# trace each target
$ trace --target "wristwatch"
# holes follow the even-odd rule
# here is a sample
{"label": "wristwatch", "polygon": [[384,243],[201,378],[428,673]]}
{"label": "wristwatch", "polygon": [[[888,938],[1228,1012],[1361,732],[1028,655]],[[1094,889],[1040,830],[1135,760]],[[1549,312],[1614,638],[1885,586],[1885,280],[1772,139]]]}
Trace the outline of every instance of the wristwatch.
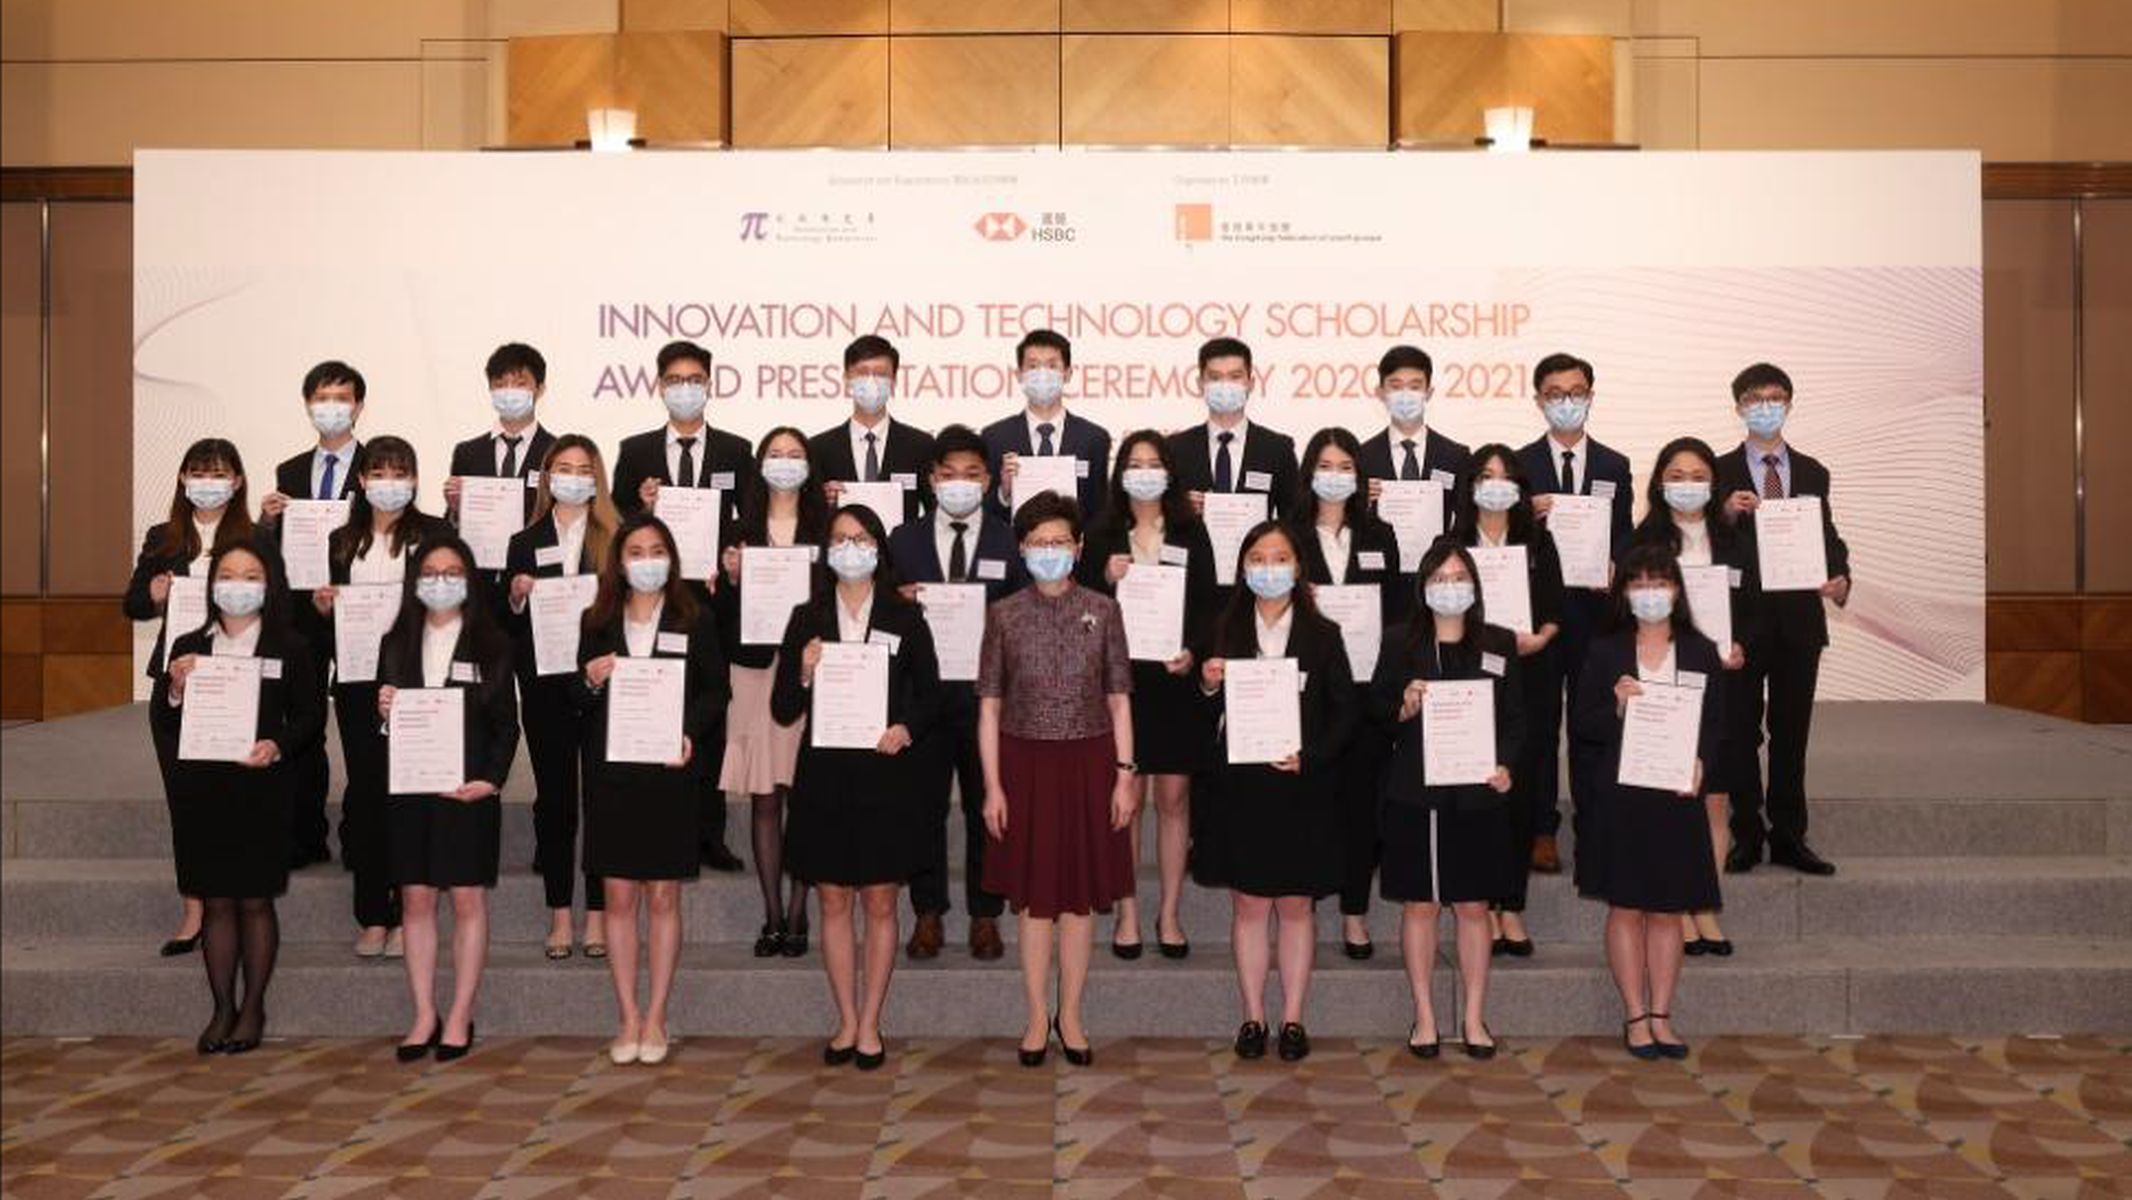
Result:
{"label": "wristwatch", "polygon": [[1123,772],[1131,774],[1137,774],[1138,770],[1137,763],[1126,760],[1121,760],[1116,763],[1117,769]]}

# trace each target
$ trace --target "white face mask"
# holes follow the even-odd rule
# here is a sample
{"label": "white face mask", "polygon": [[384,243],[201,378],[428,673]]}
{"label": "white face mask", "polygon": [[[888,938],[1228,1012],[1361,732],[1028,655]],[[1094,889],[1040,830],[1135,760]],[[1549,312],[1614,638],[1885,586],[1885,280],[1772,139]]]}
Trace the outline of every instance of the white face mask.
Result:
{"label": "white face mask", "polygon": [[211,590],[216,607],[224,614],[234,616],[248,616],[262,610],[266,597],[266,585],[263,581],[228,579],[214,581]]}
{"label": "white face mask", "polygon": [[766,485],[773,490],[783,492],[795,491],[805,483],[809,474],[809,467],[806,460],[797,458],[774,457],[763,460],[761,472]]}
{"label": "white face mask", "polygon": [[375,478],[364,481],[363,487],[366,499],[371,508],[383,512],[397,512],[407,507],[415,497],[416,485],[412,479]]}
{"label": "white face mask", "polygon": [[1241,412],[1245,407],[1248,396],[1247,386],[1241,382],[1216,381],[1203,384],[1203,399],[1209,411],[1218,415],[1229,415]]}
{"label": "white face mask", "polygon": [[1427,583],[1424,588],[1424,602],[1431,612],[1448,617],[1460,615],[1472,608],[1476,598],[1476,585],[1470,580],[1447,580]]}
{"label": "white face mask", "polygon": [[1712,484],[1708,481],[1669,481],[1662,485],[1663,496],[1669,508],[1677,512],[1688,513],[1700,513],[1706,508],[1712,493]]}
{"label": "white face mask", "polygon": [[490,396],[492,406],[501,419],[507,421],[522,420],[533,412],[535,401],[534,392],[530,389],[513,387],[491,389]]}
{"label": "white face mask", "polygon": [[680,383],[666,386],[662,392],[662,399],[671,416],[676,420],[687,422],[695,420],[704,412],[708,401],[708,393],[706,385],[698,383]]}
{"label": "white face mask", "polygon": [[671,561],[666,558],[647,558],[628,559],[623,566],[631,590],[641,593],[658,592],[666,586],[671,570]]}
{"label": "white face mask", "polygon": [[1645,624],[1655,624],[1665,622],[1671,617],[1675,602],[1673,589],[1662,586],[1646,586],[1629,589],[1627,595],[1631,612],[1638,621]]}
{"label": "white face mask", "polygon": [[233,479],[210,476],[190,476],[185,478],[183,486],[186,497],[196,510],[216,510],[226,505],[234,495],[236,483]]}
{"label": "white face mask", "polygon": [[983,485],[973,480],[954,479],[941,481],[934,486],[934,493],[941,506],[950,516],[961,517],[975,511],[983,499]]}
{"label": "white face mask", "polygon": [[1047,408],[1059,402],[1063,394],[1064,382],[1064,373],[1050,368],[1038,367],[1024,370],[1021,375],[1021,388],[1030,405]]}
{"label": "white face mask", "polygon": [[551,473],[546,477],[552,497],[559,503],[570,504],[584,504],[590,502],[596,494],[596,482],[591,476]]}
{"label": "white face mask", "polygon": [[1159,467],[1129,467],[1122,472],[1121,481],[1122,488],[1131,499],[1142,501],[1154,501],[1165,494],[1169,482],[1167,469]]}
{"label": "white face mask", "polygon": [[309,417],[316,430],[323,436],[334,437],[345,433],[352,428],[354,416],[354,404],[344,401],[328,400],[313,402],[308,407]]}
{"label": "white face mask", "polygon": [[1502,478],[1485,478],[1475,481],[1473,489],[1474,502],[1479,509],[1490,512],[1507,511],[1516,505],[1520,494],[1517,482]]}
{"label": "white face mask", "polygon": [[1394,389],[1386,392],[1384,397],[1388,413],[1392,420],[1402,425],[1410,426],[1418,424],[1424,417],[1429,394],[1426,390],[1406,389]]}
{"label": "white face mask", "polygon": [[1319,500],[1329,503],[1343,503],[1352,497],[1357,490],[1357,477],[1353,472],[1328,469],[1316,469],[1312,477],[1312,491]]}
{"label": "white face mask", "polygon": [[847,386],[848,394],[859,410],[870,415],[883,411],[888,404],[892,390],[892,384],[888,378],[881,376],[858,376],[851,379]]}

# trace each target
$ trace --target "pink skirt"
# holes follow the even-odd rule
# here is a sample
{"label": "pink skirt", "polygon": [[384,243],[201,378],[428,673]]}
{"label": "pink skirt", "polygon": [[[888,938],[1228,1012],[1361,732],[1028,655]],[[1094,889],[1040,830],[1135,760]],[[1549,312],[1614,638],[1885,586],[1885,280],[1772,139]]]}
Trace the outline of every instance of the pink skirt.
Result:
{"label": "pink skirt", "polygon": [[805,718],[788,727],[778,724],[771,715],[771,697],[776,670],[775,660],[769,668],[728,667],[732,694],[727,714],[725,754],[719,780],[720,791],[766,796],[779,788],[790,788],[806,728]]}
{"label": "pink skirt", "polygon": [[1110,800],[1117,780],[1115,740],[1110,734],[1070,741],[1027,740],[1000,735],[1000,776],[1008,807],[1006,837],[989,842],[984,858],[983,888],[1004,897],[1017,912],[1036,918],[1109,911],[1115,900],[1135,894],[1135,877],[1127,832],[1110,828]]}

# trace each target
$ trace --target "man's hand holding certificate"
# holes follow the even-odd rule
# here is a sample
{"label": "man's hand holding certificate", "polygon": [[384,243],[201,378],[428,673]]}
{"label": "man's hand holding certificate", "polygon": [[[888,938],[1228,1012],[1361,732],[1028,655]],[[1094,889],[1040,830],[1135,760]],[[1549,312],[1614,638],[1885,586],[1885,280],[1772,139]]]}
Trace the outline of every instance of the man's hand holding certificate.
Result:
{"label": "man's hand holding certificate", "polygon": [[1603,496],[1557,494],[1552,496],[1546,519],[1546,525],[1560,555],[1563,582],[1566,586],[1603,589],[1610,585],[1612,499]]}
{"label": "man's hand holding certificate", "polygon": [[350,503],[347,499],[325,500],[289,499],[281,515],[281,550],[286,568],[288,585],[292,590],[307,591],[331,585],[328,563],[328,540],[332,532],[347,523]]}
{"label": "man's hand holding certificate", "polygon": [[1802,496],[1789,499],[1762,499],[1754,510],[1754,528],[1763,591],[1797,591],[1818,590],[1829,579],[1820,496]]}

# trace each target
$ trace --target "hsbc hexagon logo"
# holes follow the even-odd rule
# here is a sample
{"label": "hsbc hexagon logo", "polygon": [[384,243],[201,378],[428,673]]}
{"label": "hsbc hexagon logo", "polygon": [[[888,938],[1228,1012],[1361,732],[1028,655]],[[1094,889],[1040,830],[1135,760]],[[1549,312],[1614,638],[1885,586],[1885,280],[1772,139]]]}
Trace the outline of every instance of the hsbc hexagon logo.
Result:
{"label": "hsbc hexagon logo", "polygon": [[1027,222],[1017,214],[1010,212],[992,212],[981,215],[974,224],[974,230],[982,238],[989,241],[1012,241],[1021,238],[1029,227]]}

